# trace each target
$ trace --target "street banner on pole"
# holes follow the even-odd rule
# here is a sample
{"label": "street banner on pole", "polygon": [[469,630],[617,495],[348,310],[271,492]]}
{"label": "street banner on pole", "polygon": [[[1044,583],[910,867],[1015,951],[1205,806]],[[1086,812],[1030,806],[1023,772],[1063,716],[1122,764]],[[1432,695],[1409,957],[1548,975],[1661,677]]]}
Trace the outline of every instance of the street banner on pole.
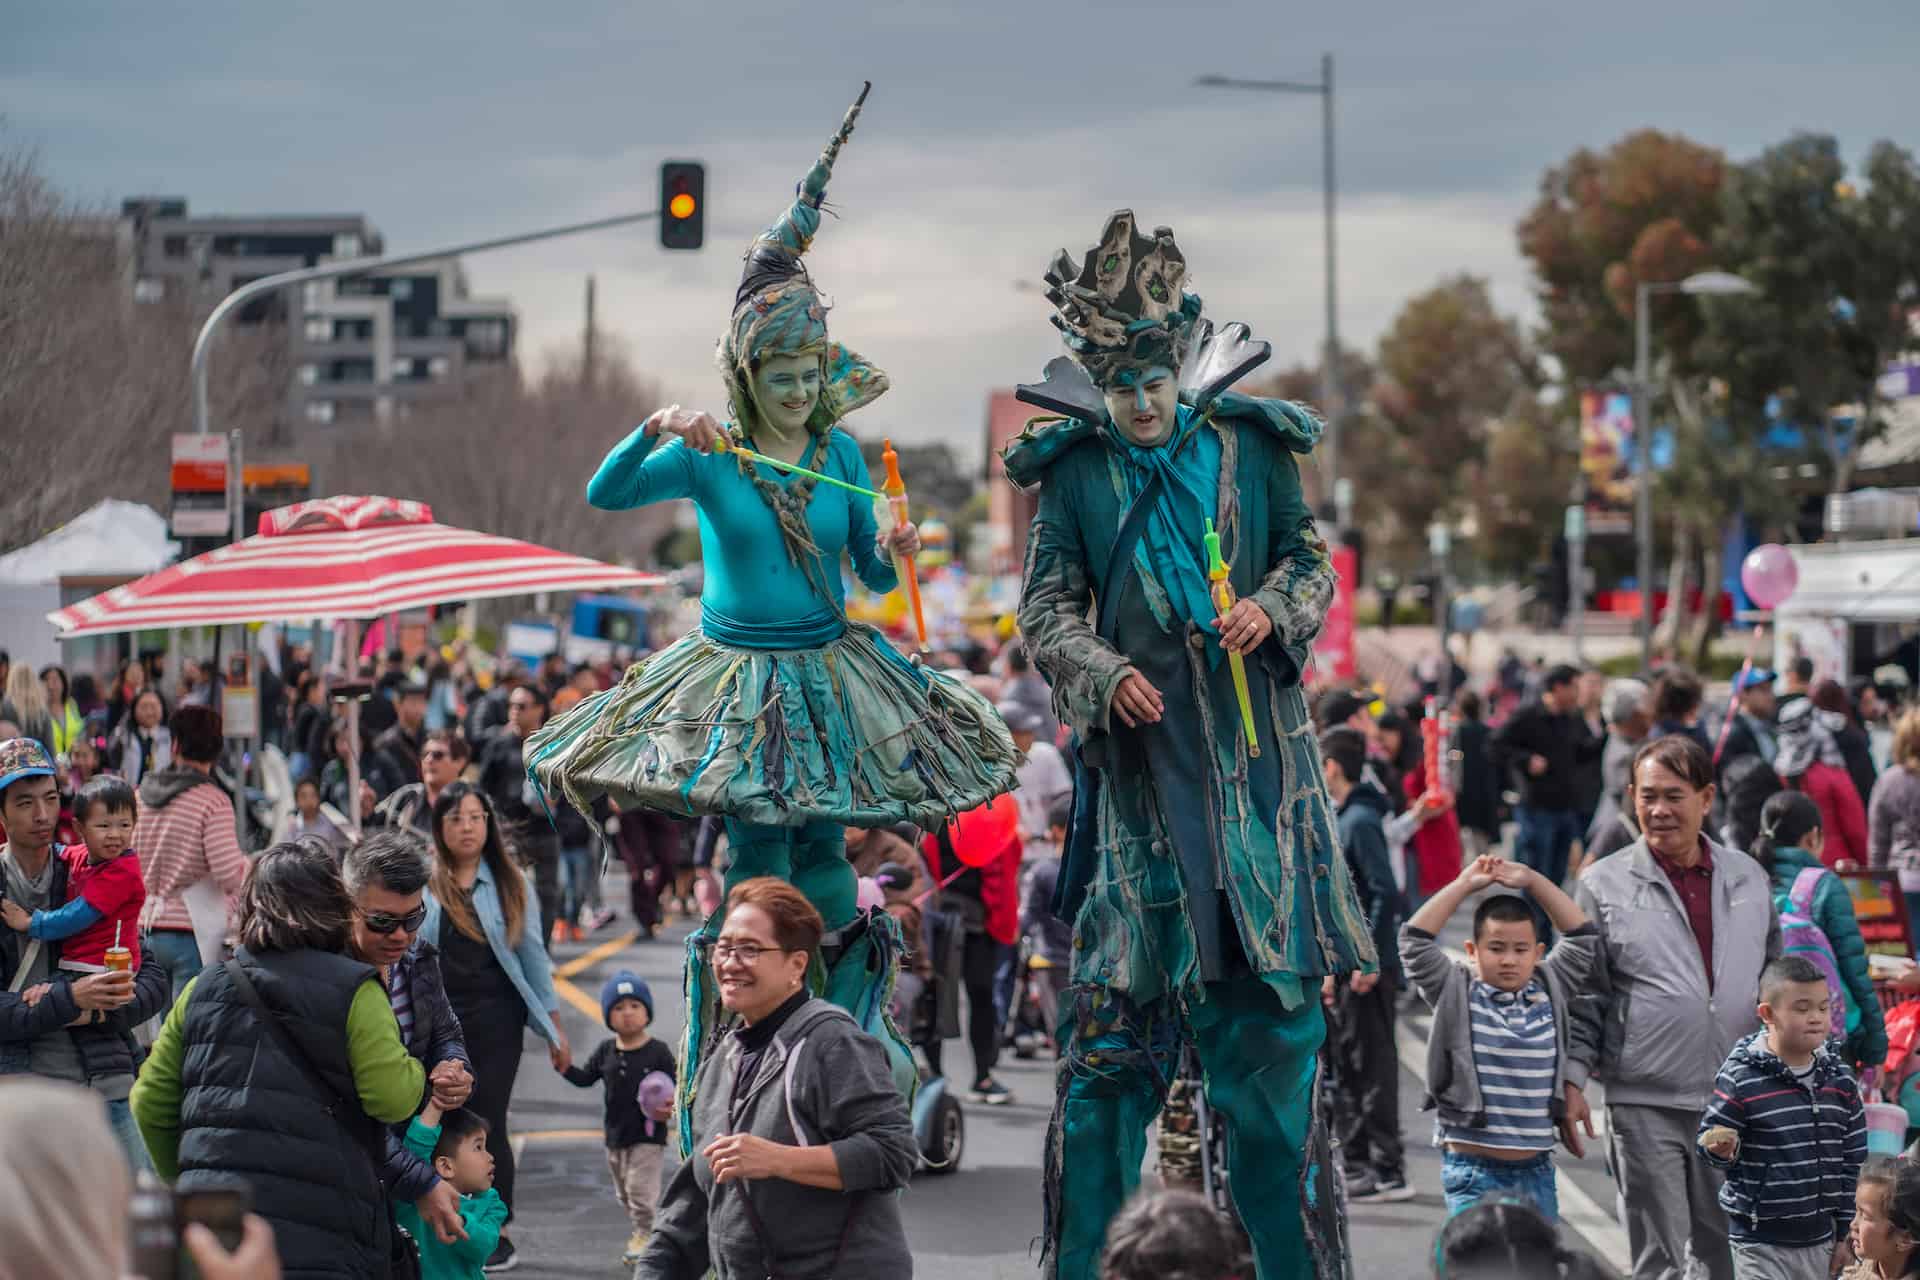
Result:
{"label": "street banner on pole", "polygon": [[1331,561],[1337,576],[1334,596],[1313,649],[1317,677],[1319,681],[1352,679],[1356,673],[1354,593],[1356,589],[1356,554],[1353,547],[1341,544],[1330,548]]}

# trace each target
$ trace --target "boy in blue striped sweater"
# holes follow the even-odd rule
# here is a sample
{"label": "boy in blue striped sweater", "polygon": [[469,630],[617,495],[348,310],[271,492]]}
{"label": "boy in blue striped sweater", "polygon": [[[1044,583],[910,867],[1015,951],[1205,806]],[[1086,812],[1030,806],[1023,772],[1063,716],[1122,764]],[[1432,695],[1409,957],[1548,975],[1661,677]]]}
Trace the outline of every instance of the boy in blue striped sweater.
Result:
{"label": "boy in blue striped sweater", "polygon": [[1698,1140],[1710,1163],[1727,1172],[1718,1200],[1728,1215],[1735,1274],[1743,1280],[1822,1280],[1853,1260],[1847,1239],[1854,1208],[1853,1189],[1867,1150],[1864,1110],[1858,1086],[1847,1066],[1830,1047],[1830,991],[1820,970],[1803,956],[1784,956],[1769,963],[1761,974],[1758,1011],[1764,1027],[1734,1046],[1716,1081],[1713,1098],[1702,1113]]}
{"label": "boy in blue striped sweater", "polygon": [[[1437,1111],[1436,1142],[1443,1147],[1442,1184],[1450,1213],[1458,1213],[1490,1195],[1514,1196],[1530,1202],[1551,1220],[1557,1220],[1557,1191],[1551,1153],[1564,1112],[1571,1001],[1581,992],[1596,963],[1599,935],[1580,907],[1552,881],[1520,863],[1483,855],[1425,903],[1400,933],[1400,953],[1410,981],[1434,1011],[1428,1042],[1426,1108]],[[1470,966],[1453,962],[1436,938],[1470,894],[1494,888],[1512,891],[1488,895],[1474,911],[1472,940],[1465,945]],[[1539,904],[1561,936],[1550,955],[1540,939],[1533,908],[1522,892]]]}

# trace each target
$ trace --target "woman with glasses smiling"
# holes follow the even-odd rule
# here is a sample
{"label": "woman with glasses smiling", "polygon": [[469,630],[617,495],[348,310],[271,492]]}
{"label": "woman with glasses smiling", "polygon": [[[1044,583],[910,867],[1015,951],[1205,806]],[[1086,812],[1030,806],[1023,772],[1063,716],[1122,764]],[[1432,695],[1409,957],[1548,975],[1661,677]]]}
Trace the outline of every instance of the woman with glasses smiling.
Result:
{"label": "woman with glasses smiling", "polygon": [[895,1191],[905,1186],[920,1158],[905,1103],[893,1083],[886,1050],[842,1009],[810,994],[804,975],[823,934],[823,919],[802,893],[784,881],[761,876],[733,888],[710,958],[723,1007],[740,1021],[700,1066],[691,1109],[680,1114],[682,1146],[691,1151],[663,1191],[652,1233],[633,1280],[695,1280],[710,1270],[721,1276],[907,1276],[913,1268]]}
{"label": "woman with glasses smiling", "polygon": [[[428,884],[427,913],[418,936],[438,949],[448,997],[463,1029],[475,1086],[466,1106],[489,1122],[487,1147],[495,1162],[495,1188],[512,1213],[516,1164],[507,1125],[509,1103],[521,1059],[524,1028],[530,1028],[546,1040],[555,1071],[572,1063],[569,1041],[554,1017],[558,1010],[549,958],[539,933],[540,905],[536,891],[509,855],[491,802],[477,786],[458,780],[443,788],[432,809],[435,864]],[[504,1234],[488,1266],[498,1270],[513,1263],[515,1248]]]}

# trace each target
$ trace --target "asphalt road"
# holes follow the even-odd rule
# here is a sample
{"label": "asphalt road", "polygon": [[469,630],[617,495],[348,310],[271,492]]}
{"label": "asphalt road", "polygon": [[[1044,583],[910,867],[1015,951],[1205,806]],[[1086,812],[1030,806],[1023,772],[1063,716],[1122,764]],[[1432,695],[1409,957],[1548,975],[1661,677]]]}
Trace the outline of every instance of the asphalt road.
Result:
{"label": "asphalt road", "polygon": [[[1042,1142],[1052,1094],[1051,1064],[1004,1059],[997,1073],[1016,1096],[1007,1107],[966,1106],[967,1145],[959,1172],[918,1178],[906,1194],[905,1218],[920,1280],[1026,1280],[1037,1275]],[[618,1261],[629,1229],[612,1195],[600,1133],[600,1090],[577,1089],[553,1073],[540,1044],[530,1036],[512,1112],[512,1129],[520,1149],[517,1216],[509,1231],[521,1251],[520,1275],[618,1279],[628,1274]],[[1402,1120],[1417,1199],[1394,1205],[1354,1206],[1351,1215],[1354,1274],[1361,1279],[1428,1275],[1434,1236],[1444,1218],[1438,1153],[1430,1144],[1431,1120],[1418,1111],[1426,1023],[1423,1015],[1402,1019],[1400,1041]],[[660,942],[634,942],[623,919],[584,944],[564,945],[557,950],[565,1026],[580,1059],[604,1036],[596,998],[601,981],[617,968],[632,968],[651,984],[658,1015],[656,1030],[676,1048],[683,1023],[681,985],[684,926],[663,931]],[[1626,1269],[1625,1240],[1613,1218],[1613,1191],[1593,1142],[1583,1162],[1560,1153],[1561,1205],[1570,1238],[1592,1250],[1618,1273]],[[964,1066],[968,1060],[965,1042],[954,1041],[945,1052]],[[610,876],[607,901],[624,900]],[[1456,945],[1465,934],[1458,924],[1446,941]]]}

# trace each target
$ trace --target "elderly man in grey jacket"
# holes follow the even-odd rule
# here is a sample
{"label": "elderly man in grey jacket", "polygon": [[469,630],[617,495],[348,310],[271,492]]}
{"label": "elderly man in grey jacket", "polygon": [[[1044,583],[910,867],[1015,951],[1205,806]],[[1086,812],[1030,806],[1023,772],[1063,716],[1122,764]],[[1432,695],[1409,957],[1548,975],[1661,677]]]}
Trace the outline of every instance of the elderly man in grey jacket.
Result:
{"label": "elderly man in grey jacket", "polygon": [[1567,1073],[1565,1135],[1571,1150],[1582,1151],[1576,1124],[1594,1134],[1583,1088],[1590,1075],[1605,1084],[1610,1162],[1624,1205],[1635,1280],[1680,1280],[1701,1268],[1713,1280],[1733,1280],[1727,1223],[1717,1200],[1720,1178],[1695,1145],[1699,1115],[1730,1047],[1756,1027],[1759,972],[1781,948],[1768,874],[1746,854],[1714,844],[1701,833],[1713,799],[1711,762],[1697,743],[1682,734],[1644,744],[1633,760],[1629,794],[1643,836],[1620,853],[1592,867],[1579,882],[1575,898],[1600,933],[1600,959],[1576,1012]]}

